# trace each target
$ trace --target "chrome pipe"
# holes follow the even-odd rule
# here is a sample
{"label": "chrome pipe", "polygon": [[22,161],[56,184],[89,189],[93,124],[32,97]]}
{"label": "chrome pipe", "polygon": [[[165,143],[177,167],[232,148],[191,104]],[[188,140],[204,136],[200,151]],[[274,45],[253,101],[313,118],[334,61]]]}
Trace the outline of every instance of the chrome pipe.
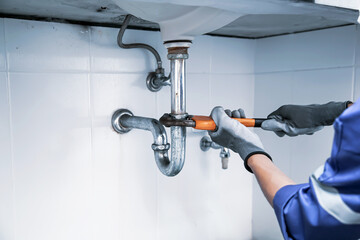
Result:
{"label": "chrome pipe", "polygon": [[[169,47],[168,50],[168,56],[167,56],[170,61],[170,70],[171,92],[171,115],[176,118],[183,119],[187,117],[186,108],[186,76],[185,72],[186,68],[185,62],[188,57],[187,51],[187,47],[183,47],[175,48]],[[171,157],[172,161],[182,169],[185,161],[186,141],[186,127],[174,126],[171,129]]]}
{"label": "chrome pipe", "polygon": [[[185,153],[181,146],[185,146],[185,139],[181,136],[185,133],[179,133],[175,131],[172,135],[173,141],[172,139],[171,154],[171,161],[168,156],[168,152],[170,145],[167,140],[167,135],[164,127],[158,120],[150,118],[140,117],[124,114],[118,118],[119,123],[123,128],[128,129],[133,129],[131,128],[146,130],[151,132],[153,136],[154,142],[152,145],[152,148],[154,152],[155,161],[159,169],[164,175],[169,176],[174,176],[178,174],[181,170],[183,166]],[[181,128],[180,131],[184,131]]]}
{"label": "chrome pipe", "polygon": [[[152,132],[154,140],[152,147],[154,154],[156,163],[160,171],[167,176],[176,176],[182,169],[185,161],[186,135],[186,128],[177,126],[171,127],[171,158],[168,157],[168,150],[170,149],[170,145],[168,142],[166,132],[164,127],[158,120],[149,118],[134,116],[129,110],[123,109],[119,109],[113,114],[112,121],[112,125],[114,130],[119,133],[124,133],[128,132],[133,128],[146,130]],[[186,88],[185,83],[185,61],[188,57],[187,52],[187,47],[178,47],[174,48],[168,48],[168,58],[171,62],[171,72],[170,76],[171,86],[171,115],[179,119],[184,119],[187,117],[186,108],[186,96],[185,92]]]}
{"label": "chrome pipe", "polygon": [[[159,146],[162,145],[165,150],[165,145],[169,145],[167,142],[167,137],[165,129],[161,123],[158,120],[150,118],[134,116],[127,115],[123,115],[119,120],[121,124],[123,127],[133,129],[131,128],[146,130],[151,132],[154,138],[154,144]],[[168,147],[167,147],[168,150],[170,148]]]}
{"label": "chrome pipe", "polygon": [[169,54],[169,59],[171,60],[170,64],[171,70],[170,76],[171,86],[171,114],[176,115],[182,115],[186,113],[186,88],[185,83],[186,85],[185,72],[185,58],[178,58],[185,54],[179,54],[175,56],[173,56]]}

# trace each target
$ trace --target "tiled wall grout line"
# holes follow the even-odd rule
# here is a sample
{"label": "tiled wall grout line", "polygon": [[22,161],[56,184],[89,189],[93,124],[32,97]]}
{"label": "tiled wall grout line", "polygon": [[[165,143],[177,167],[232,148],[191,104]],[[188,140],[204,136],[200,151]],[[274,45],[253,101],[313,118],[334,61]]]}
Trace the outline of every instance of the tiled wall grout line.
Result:
{"label": "tiled wall grout line", "polygon": [[8,105],[9,113],[9,123],[10,141],[11,163],[12,187],[13,192],[12,193],[12,197],[13,217],[12,222],[13,220],[13,232],[14,240],[16,239],[16,216],[15,195],[16,194],[15,187],[15,183],[14,162],[14,141],[13,130],[12,115],[11,94],[11,86],[10,79],[9,64],[8,51],[6,41],[6,19],[4,19],[3,24],[4,24],[3,31],[4,44],[6,59],[6,67],[7,75],[6,73],[7,81]]}
{"label": "tiled wall grout line", "polygon": [[13,223],[14,235],[14,239],[16,239],[16,233],[15,224],[16,214],[15,197],[15,182],[14,163],[14,142],[13,131],[12,114],[11,95],[11,89],[10,91],[11,86],[10,79],[10,74],[8,71],[7,76],[7,84],[8,96],[9,114],[10,138],[11,158],[11,163],[12,179],[12,183],[13,193],[12,197],[13,201]]}
{"label": "tiled wall grout line", "polygon": [[211,39],[211,46],[210,50],[211,48],[210,61],[210,67],[209,65],[210,71],[208,77],[208,97],[209,95],[208,104],[208,108],[211,109],[212,109],[211,103],[212,105],[211,98],[212,100],[211,92],[212,88],[211,90],[211,77],[213,73],[212,74],[213,62],[213,47],[214,41],[212,37]]}
{"label": "tiled wall grout line", "polygon": [[9,61],[7,51],[6,44],[6,40],[5,31],[6,33],[5,26],[6,18],[2,18],[3,20],[3,34],[2,32],[4,42],[5,58],[5,72],[8,72],[9,70]]}
{"label": "tiled wall grout line", "polygon": [[92,221],[91,221],[93,226],[92,229],[92,237],[94,240],[94,228],[95,230],[93,218],[94,220],[94,200],[93,202],[94,196],[94,170],[93,145],[94,147],[93,139],[94,113],[93,104],[92,106],[93,101],[92,90],[92,80],[91,75],[92,65],[91,60],[92,48],[91,27],[88,27],[89,40],[88,59],[89,59],[88,64],[87,82],[88,86],[88,109],[90,120],[90,151],[91,173],[91,197],[91,204],[92,210],[91,208]]}
{"label": "tiled wall grout line", "polygon": [[347,65],[345,66],[338,66],[330,67],[312,68],[301,69],[287,70],[272,71],[264,72],[256,72],[253,74],[258,75],[265,75],[270,74],[287,73],[301,72],[318,71],[324,70],[339,69],[345,69],[354,67],[354,65]]}
{"label": "tiled wall grout line", "polygon": [[212,109],[212,107],[211,105],[213,104],[211,99],[212,99],[211,93],[212,91],[212,82],[213,66],[213,50],[214,40],[215,39],[211,38],[211,42],[210,51],[211,51],[210,56],[209,72],[208,81],[208,97],[209,95],[208,104],[208,108],[211,109]]}

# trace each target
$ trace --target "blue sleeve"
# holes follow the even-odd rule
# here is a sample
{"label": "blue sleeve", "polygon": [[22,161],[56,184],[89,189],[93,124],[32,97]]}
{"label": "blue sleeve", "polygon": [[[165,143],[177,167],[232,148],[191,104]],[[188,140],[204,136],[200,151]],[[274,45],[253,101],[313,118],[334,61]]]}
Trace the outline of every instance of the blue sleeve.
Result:
{"label": "blue sleeve", "polygon": [[339,221],[322,208],[317,198],[314,187],[312,182],[298,185],[289,185],[282,188],[277,192],[274,198],[273,203],[274,208],[284,239],[288,240],[327,239],[325,240],[352,239],[360,239],[360,224],[345,224]]}
{"label": "blue sleeve", "polygon": [[273,200],[273,205],[279,225],[281,229],[281,231],[284,237],[284,239],[294,239],[291,234],[288,230],[285,218],[284,210],[285,210],[289,202],[290,201],[291,201],[301,188],[310,186],[308,185],[310,184],[300,184],[296,185],[288,185],[281,188],[276,194]]}

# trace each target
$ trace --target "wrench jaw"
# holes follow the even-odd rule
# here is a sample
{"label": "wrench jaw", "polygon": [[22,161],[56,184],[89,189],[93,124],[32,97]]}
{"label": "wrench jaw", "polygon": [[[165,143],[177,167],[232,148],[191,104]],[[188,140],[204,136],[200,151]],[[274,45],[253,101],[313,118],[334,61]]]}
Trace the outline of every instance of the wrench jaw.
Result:
{"label": "wrench jaw", "polygon": [[171,114],[165,113],[159,120],[161,124],[162,124],[166,127],[178,126],[187,127],[195,127],[195,121],[193,120],[191,115],[187,115],[185,118],[179,119],[175,117],[175,116]]}

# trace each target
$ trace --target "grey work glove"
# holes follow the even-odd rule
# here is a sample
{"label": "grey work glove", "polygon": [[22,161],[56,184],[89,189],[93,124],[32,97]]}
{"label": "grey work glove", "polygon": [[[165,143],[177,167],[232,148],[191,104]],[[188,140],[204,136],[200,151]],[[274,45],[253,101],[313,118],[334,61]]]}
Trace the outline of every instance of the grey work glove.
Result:
{"label": "grey work glove", "polygon": [[[216,107],[211,111],[211,116],[215,123],[217,127],[217,131],[209,131],[209,135],[214,142],[224,147],[229,148],[240,155],[240,156],[244,161],[245,168],[250,172],[253,172],[247,164],[248,159],[255,154],[263,154],[271,159],[271,157],[264,151],[263,146],[259,138],[256,134],[252,132],[243,125],[237,121],[230,118],[227,114],[222,107]],[[243,110],[233,111],[234,116],[241,117],[245,116]],[[230,114],[229,110],[226,111]]]}
{"label": "grey work glove", "polygon": [[271,119],[263,122],[261,127],[265,130],[274,131],[277,135],[281,137],[285,135],[294,136],[306,134],[310,135],[317,131],[321,130],[325,126],[332,125],[334,121],[346,108],[349,102],[330,102],[326,104],[298,105],[285,105],[273,112],[267,117]]}

